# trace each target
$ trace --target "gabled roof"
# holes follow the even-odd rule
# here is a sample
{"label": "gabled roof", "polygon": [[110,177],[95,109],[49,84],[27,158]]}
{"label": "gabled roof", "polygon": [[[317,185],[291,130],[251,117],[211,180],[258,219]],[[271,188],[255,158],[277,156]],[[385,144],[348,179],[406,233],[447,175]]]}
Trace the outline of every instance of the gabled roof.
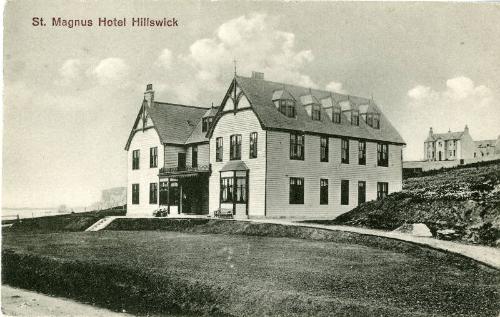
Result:
{"label": "gabled roof", "polygon": [[[204,142],[208,141],[208,139],[206,136],[206,132],[202,132],[202,119],[201,119],[193,130],[188,138],[185,143],[188,144]],[[217,111],[217,108],[210,108],[209,110],[205,109],[205,114],[201,117],[204,118],[214,116]]]}
{"label": "gabled roof", "polygon": [[[272,129],[293,130],[312,133],[325,134],[383,141],[401,144],[405,143],[402,138],[396,130],[373,102],[366,98],[345,95],[323,90],[313,89],[287,84],[279,83],[258,79],[236,76],[235,80],[247,97],[260,122],[264,129]],[[380,113],[380,129],[375,129],[369,126],[362,120],[359,121],[359,126],[352,126],[343,113],[342,116],[342,124],[334,124],[327,115],[322,115],[320,121],[315,121],[310,118],[300,101],[300,97],[311,94],[317,101],[331,96],[336,100],[349,100],[354,109],[362,104],[372,104],[375,109]],[[282,114],[277,110],[272,101],[274,92],[280,90],[285,90],[295,99],[297,104],[296,111],[296,118],[290,118]]]}
{"label": "gabled roof", "polygon": [[495,147],[496,143],[497,140],[477,140],[479,141],[474,141],[476,146],[476,147],[481,148],[491,147]]}

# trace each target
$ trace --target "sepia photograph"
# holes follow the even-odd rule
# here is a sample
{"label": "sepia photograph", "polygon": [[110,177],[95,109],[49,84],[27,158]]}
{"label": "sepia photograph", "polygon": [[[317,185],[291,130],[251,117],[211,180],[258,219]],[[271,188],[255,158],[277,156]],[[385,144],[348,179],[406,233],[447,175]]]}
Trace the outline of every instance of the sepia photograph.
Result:
{"label": "sepia photograph", "polygon": [[500,2],[275,1],[119,0],[5,0],[3,7],[3,64],[1,234],[1,315],[9,316],[500,316]]}

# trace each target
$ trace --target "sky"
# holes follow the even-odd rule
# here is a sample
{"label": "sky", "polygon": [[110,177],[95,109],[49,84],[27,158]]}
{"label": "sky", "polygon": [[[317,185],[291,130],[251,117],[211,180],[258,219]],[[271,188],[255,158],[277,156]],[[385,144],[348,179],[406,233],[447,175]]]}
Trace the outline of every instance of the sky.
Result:
{"label": "sky", "polygon": [[[218,105],[233,76],[235,59],[238,74],[249,76],[253,70],[264,72],[266,79],[373,98],[407,143],[404,153],[404,160],[423,159],[423,142],[431,126],[435,132],[459,131],[467,124],[473,139],[496,139],[500,132],[500,6],[492,3],[403,3],[303,2],[111,1],[19,1],[7,2],[4,11],[4,73],[2,206],[15,207],[87,206],[99,200],[102,189],[126,185],[127,154],[124,147],[141,103],[146,84],[153,83],[156,100],[201,106]],[[98,17],[131,19],[135,17],[176,18],[180,26],[168,28],[96,27]],[[93,19],[94,27],[51,27],[51,17],[67,19]],[[44,27],[32,25],[32,17],[43,17],[48,25]]]}

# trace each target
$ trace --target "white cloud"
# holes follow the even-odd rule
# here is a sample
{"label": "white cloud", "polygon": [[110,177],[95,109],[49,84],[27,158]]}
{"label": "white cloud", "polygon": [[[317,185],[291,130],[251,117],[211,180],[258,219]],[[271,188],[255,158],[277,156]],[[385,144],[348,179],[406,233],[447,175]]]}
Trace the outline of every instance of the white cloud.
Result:
{"label": "white cloud", "polygon": [[462,131],[465,125],[469,126],[470,133],[474,139],[496,138],[500,131],[498,120],[500,116],[500,108],[498,98],[491,89],[483,85],[476,85],[472,79],[464,76],[447,79],[444,89],[438,90],[426,85],[418,85],[407,92],[408,106],[405,110],[400,112],[398,121],[394,122],[402,134],[408,145],[405,151],[406,159],[421,159],[423,155],[423,142],[427,135],[429,128],[433,127],[434,133],[447,132],[449,128],[453,131]]}
{"label": "white cloud", "polygon": [[127,76],[129,71],[129,67],[122,58],[118,58],[112,57],[101,60],[96,67],[90,70],[90,73],[95,76],[100,84],[103,85],[120,80],[122,80]]}
{"label": "white cloud", "polygon": [[170,69],[172,65],[173,61],[173,55],[171,51],[169,49],[165,48],[161,53],[158,58],[156,62],[156,64],[164,68],[165,69]]}
{"label": "white cloud", "polygon": [[77,78],[80,75],[81,71],[82,62],[78,59],[69,59],[64,62],[59,71],[60,75],[64,78],[69,79],[73,79]]}
{"label": "white cloud", "polygon": [[344,94],[348,93],[344,90],[343,85],[342,83],[334,81],[332,81],[326,85],[325,88],[326,90],[335,92],[343,94]]}

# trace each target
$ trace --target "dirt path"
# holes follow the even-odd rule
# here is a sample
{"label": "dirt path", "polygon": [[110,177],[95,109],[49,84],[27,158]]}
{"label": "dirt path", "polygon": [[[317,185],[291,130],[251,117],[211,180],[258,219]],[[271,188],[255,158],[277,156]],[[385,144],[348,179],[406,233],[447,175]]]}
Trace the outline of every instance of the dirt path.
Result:
{"label": "dirt path", "polygon": [[97,308],[93,306],[79,303],[68,299],[52,297],[38,293],[2,285],[1,290],[1,307],[2,315],[7,316],[74,316],[113,317],[126,317],[131,315],[124,313],[118,313],[102,308]]}

